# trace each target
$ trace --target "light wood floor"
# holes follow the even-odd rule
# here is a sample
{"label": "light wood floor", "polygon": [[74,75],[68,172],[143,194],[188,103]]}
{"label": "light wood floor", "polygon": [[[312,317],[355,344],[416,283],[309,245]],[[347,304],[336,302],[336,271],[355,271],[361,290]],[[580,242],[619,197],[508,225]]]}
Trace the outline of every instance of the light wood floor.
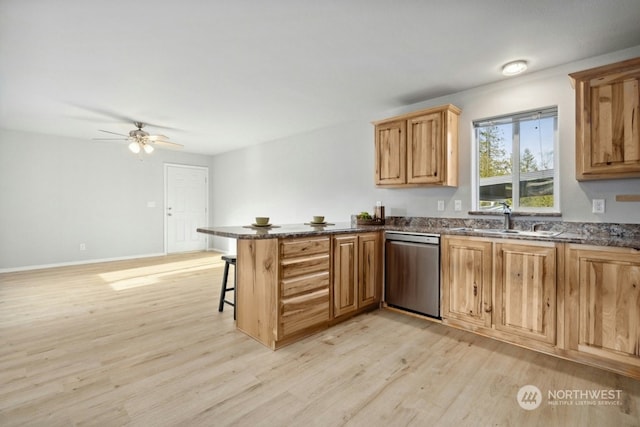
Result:
{"label": "light wood floor", "polygon": [[[233,328],[232,309],[216,312],[222,267],[218,254],[197,253],[0,275],[0,426],[67,426],[71,425],[130,426],[403,426],[407,425],[504,426],[550,425],[603,426],[640,425],[640,382],[625,377],[537,353],[416,318],[385,310],[362,315],[274,353]],[[621,406],[552,406],[545,397],[548,390],[621,390]],[[529,412],[520,408],[515,397],[520,387],[535,384],[545,396],[540,407]]]}

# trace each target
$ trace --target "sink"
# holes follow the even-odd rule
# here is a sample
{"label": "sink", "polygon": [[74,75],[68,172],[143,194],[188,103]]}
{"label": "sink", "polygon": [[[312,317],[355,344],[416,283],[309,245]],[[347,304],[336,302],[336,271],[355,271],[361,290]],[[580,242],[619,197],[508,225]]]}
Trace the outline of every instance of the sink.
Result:
{"label": "sink", "polygon": [[509,235],[519,236],[538,237],[552,237],[561,234],[561,232],[541,230],[539,231],[529,231],[510,229],[480,229],[474,228],[463,227],[459,228],[451,228],[450,231],[462,231],[469,232],[490,234]]}
{"label": "sink", "polygon": [[561,234],[561,232],[547,231],[539,230],[541,231],[533,231],[513,230],[496,230],[497,233],[504,234],[509,234],[526,236],[539,237],[552,237]]}

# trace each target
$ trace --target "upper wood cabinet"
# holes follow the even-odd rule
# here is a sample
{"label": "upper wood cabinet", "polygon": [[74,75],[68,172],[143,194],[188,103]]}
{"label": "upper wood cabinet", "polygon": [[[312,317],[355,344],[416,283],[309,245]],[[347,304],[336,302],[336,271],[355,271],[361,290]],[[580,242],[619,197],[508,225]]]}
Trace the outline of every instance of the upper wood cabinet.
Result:
{"label": "upper wood cabinet", "polygon": [[406,121],[403,120],[386,123],[382,123],[376,126],[375,150],[376,160],[376,184],[383,185],[397,185],[406,183]]}
{"label": "upper wood cabinet", "polygon": [[375,183],[379,186],[405,187],[410,186],[458,186],[458,121],[461,110],[451,104],[439,107],[431,108],[375,122]]}
{"label": "upper wood cabinet", "polygon": [[576,180],[586,180],[640,177],[640,57],[617,63],[570,74],[576,93]]}

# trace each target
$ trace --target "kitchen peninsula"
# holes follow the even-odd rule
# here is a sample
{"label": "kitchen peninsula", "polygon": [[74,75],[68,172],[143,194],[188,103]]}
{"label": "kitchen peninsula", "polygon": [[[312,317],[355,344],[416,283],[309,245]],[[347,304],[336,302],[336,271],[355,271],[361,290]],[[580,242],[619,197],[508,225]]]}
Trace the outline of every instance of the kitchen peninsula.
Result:
{"label": "kitchen peninsula", "polygon": [[274,350],[362,312],[379,307],[382,291],[382,227],[372,226],[352,226],[349,222],[323,225],[296,224],[265,227],[240,226],[232,227],[214,227],[198,228],[198,232],[237,239],[237,286],[236,305],[237,328],[268,347]]}
{"label": "kitchen peninsula", "polygon": [[440,234],[442,238],[441,260],[442,324],[454,327],[549,354],[606,369],[640,379],[639,336],[640,224],[544,222],[524,216],[513,221],[513,229],[500,229],[502,221],[494,219],[421,218],[387,217],[385,226],[358,226],[354,222],[319,226],[305,224],[274,226],[270,228],[224,227],[201,228],[198,232],[237,239],[238,268],[237,327],[271,349],[279,348],[360,313],[381,306],[384,230]]}

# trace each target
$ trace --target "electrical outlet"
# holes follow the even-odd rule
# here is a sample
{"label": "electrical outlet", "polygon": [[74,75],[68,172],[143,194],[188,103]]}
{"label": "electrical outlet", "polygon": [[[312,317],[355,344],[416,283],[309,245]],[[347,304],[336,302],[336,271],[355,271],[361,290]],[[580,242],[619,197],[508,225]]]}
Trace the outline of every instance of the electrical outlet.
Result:
{"label": "electrical outlet", "polygon": [[445,207],[444,200],[438,200],[437,209],[439,211],[444,211],[445,209]]}
{"label": "electrical outlet", "polygon": [[85,243],[81,243],[79,246],[79,250],[81,251],[85,251],[86,249],[86,245]]}
{"label": "electrical outlet", "polygon": [[454,203],[454,211],[461,211],[462,209],[461,204],[461,200],[455,200]]}
{"label": "electrical outlet", "polygon": [[593,199],[592,202],[592,213],[602,214],[605,213],[605,200],[603,199]]}

